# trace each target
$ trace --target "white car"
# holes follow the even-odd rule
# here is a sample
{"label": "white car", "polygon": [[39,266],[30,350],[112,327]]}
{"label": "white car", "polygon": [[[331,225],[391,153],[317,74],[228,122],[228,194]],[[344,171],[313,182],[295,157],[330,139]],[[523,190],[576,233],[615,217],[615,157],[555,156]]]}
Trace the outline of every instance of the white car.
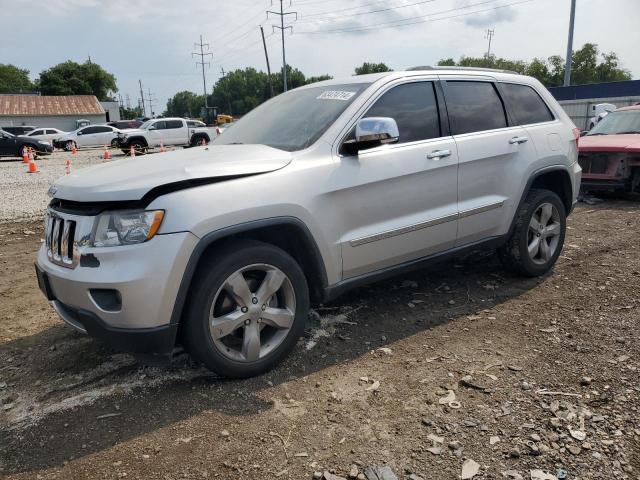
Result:
{"label": "white car", "polygon": [[122,131],[114,127],[106,125],[90,125],[65,134],[54,140],[54,147],[59,148],[63,148],[68,151],[72,149],[74,145],[78,148],[83,147],[110,145]]}
{"label": "white car", "polygon": [[38,140],[50,142],[63,136],[68,133],[55,128],[38,128],[29,132],[24,135]]}
{"label": "white car", "polygon": [[[199,361],[220,374],[233,377],[255,376],[278,364],[296,345],[305,328],[311,302],[325,303],[349,289],[479,249],[495,249],[507,269],[532,278],[549,272],[562,252],[567,218],[577,200],[581,176],[577,144],[580,132],[551,94],[534,78],[499,71],[421,67],[417,70],[372,74],[314,83],[280,94],[251,111],[208,146],[86,167],[57,181],[49,190],[50,202],[36,269],[40,287],[64,322],[121,350],[170,357],[177,341]],[[534,285],[506,278],[517,286]]]}
{"label": "white car", "polygon": [[155,148],[161,145],[168,146],[198,146],[203,142],[207,144],[218,135],[215,129],[197,125],[194,121],[175,117],[176,118],[165,118],[151,119],[142,124],[138,129],[128,129],[121,132],[116,142],[125,154],[133,147],[135,151],[141,153],[145,152],[150,148]]}

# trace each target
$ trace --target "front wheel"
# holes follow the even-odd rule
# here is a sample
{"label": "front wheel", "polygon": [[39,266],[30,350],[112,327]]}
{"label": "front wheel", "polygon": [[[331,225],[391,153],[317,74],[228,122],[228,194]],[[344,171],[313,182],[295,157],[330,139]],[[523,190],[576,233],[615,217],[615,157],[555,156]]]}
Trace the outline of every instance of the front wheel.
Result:
{"label": "front wheel", "polygon": [[517,213],[516,224],[512,234],[504,245],[498,249],[499,258],[507,269],[520,274],[533,277],[543,275],[553,267],[562,250],[566,231],[566,211],[563,203],[557,194],[548,190],[540,189],[532,189],[528,194]]}
{"label": "front wheel", "polygon": [[183,331],[183,342],[191,355],[212,370],[227,377],[245,378],[263,373],[282,361],[293,348],[304,330],[309,304],[308,288],[305,276],[297,262],[286,252],[272,245],[250,240],[246,240],[227,245],[203,261],[193,281],[194,286],[189,298]]}
{"label": "front wheel", "polygon": [[65,143],[65,150],[68,151],[72,151],[72,149],[76,146],[75,142],[70,140]]}

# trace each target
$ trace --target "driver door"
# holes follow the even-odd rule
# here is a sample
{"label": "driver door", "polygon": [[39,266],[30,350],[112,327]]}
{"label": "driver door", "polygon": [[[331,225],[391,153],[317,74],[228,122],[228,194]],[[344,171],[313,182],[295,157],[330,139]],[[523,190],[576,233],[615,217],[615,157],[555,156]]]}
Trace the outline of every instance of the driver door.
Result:
{"label": "driver door", "polygon": [[455,143],[449,132],[440,88],[436,81],[413,81],[391,85],[378,96],[362,117],[389,117],[395,119],[399,130],[399,142],[361,151],[356,155],[342,155],[334,180],[338,185],[335,195],[335,209],[344,228],[340,240],[343,258],[343,279],[359,276],[408,262],[452,248],[455,244],[457,232],[458,201],[457,182],[458,157]]}

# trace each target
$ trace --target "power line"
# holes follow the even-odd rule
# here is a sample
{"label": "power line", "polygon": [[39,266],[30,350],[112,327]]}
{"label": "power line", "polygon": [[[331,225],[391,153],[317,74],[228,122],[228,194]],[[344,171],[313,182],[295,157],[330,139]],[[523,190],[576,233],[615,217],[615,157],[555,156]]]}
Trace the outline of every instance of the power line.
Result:
{"label": "power line", "polygon": [[[444,17],[436,18],[428,18],[433,16],[456,11],[481,5],[492,3],[495,0],[488,0],[466,6],[414,17],[409,17],[405,19],[368,25],[360,27],[348,28],[329,30],[318,30],[297,32],[297,34],[306,34],[317,35],[366,31],[374,29],[396,28],[430,22],[461,17],[496,10],[507,7],[531,2],[535,0],[523,0],[509,3],[490,8],[482,9]],[[424,20],[410,21],[411,20],[427,18]]]}
{"label": "power line", "polygon": [[[387,0],[377,0],[377,1],[365,3],[356,6],[340,9],[323,12],[318,12],[305,15],[303,17],[321,16],[329,14],[341,13],[342,12],[355,10],[366,7],[371,6],[379,6],[382,4],[388,4]],[[296,5],[299,5],[299,2],[296,2]]]}
{"label": "power line", "polygon": [[202,69],[203,86],[204,94],[204,102],[205,112],[207,112],[208,108],[207,92],[205,72],[205,65],[209,66],[212,64],[209,62],[205,62],[205,57],[213,59],[213,54],[209,52],[204,53],[204,48],[209,49],[209,43],[203,43],[202,35],[200,35],[200,42],[193,45],[200,48],[200,53],[196,52],[192,52],[192,57],[196,56],[200,57],[200,61],[196,61],[196,65],[201,65]]}
{"label": "power line", "polygon": [[[372,14],[395,10],[434,2],[435,0],[424,0],[412,3],[400,5],[398,6],[388,7],[370,11],[350,13],[351,14],[343,14],[339,15],[339,19],[340,18],[364,15]],[[312,17],[324,15],[330,15],[340,11],[335,12],[329,12],[322,14],[312,14],[303,16],[299,23],[306,23],[319,22],[334,21],[338,16],[334,16],[330,18],[323,19],[319,19],[303,20],[308,17]]]}
{"label": "power line", "polygon": [[[269,13],[280,17],[280,26],[272,25],[273,31],[278,28],[281,32],[282,38],[282,46],[283,68],[283,80],[284,92],[288,91],[287,90],[287,74],[286,63],[285,48],[284,33],[285,29],[289,29],[293,34],[293,27],[289,25],[285,27],[284,22],[284,18],[288,15],[295,15],[295,19],[297,20],[297,12],[284,12],[283,0],[279,0],[280,6],[280,12],[273,11],[267,10],[267,18],[269,17]],[[290,7],[291,5],[291,0],[290,1]],[[273,6],[273,0],[272,1]]]}

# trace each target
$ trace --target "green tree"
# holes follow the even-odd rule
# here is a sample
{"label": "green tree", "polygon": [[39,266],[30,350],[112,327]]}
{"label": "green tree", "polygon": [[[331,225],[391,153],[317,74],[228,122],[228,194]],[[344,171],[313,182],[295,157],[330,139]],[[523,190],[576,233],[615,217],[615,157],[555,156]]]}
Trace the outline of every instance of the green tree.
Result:
{"label": "green tree", "polygon": [[333,77],[325,74],[326,75],[307,77],[305,83],[308,84],[314,83],[322,81],[329,80],[333,79]]}
{"label": "green tree", "polygon": [[143,115],[142,108],[140,107],[131,108],[129,109],[125,107],[120,107],[120,115],[122,120],[130,120],[142,117]]}
{"label": "green tree", "polygon": [[37,86],[41,93],[45,95],[94,95],[101,101],[112,100],[112,94],[118,91],[116,80],[114,75],[106,71],[99,65],[88,61],[82,64],[71,61],[67,61],[42,72],[37,82]]}
{"label": "green tree", "polygon": [[[462,57],[457,63],[452,58],[439,60],[438,66],[451,65],[474,67],[484,67],[510,70],[535,77],[547,86],[559,86],[563,84],[565,60],[560,55],[551,56],[546,61],[537,57],[527,63],[521,60],[510,60],[493,56],[487,57]],[[572,53],[572,84],[582,84],[628,80],[632,78],[630,72],[622,67],[619,59],[616,53],[601,53],[596,44],[587,43],[581,48]]]}
{"label": "green tree", "polygon": [[29,71],[25,69],[22,69],[10,64],[0,64],[0,93],[16,93],[34,90],[34,86],[29,77]]}
{"label": "green tree", "polygon": [[375,63],[365,62],[360,66],[355,68],[355,75],[360,75],[372,73],[388,72],[393,70],[383,63]]}
{"label": "green tree", "polygon": [[192,118],[199,117],[204,106],[204,96],[187,91],[182,91],[177,93],[167,101],[167,108],[163,115],[164,116],[190,117]]}

